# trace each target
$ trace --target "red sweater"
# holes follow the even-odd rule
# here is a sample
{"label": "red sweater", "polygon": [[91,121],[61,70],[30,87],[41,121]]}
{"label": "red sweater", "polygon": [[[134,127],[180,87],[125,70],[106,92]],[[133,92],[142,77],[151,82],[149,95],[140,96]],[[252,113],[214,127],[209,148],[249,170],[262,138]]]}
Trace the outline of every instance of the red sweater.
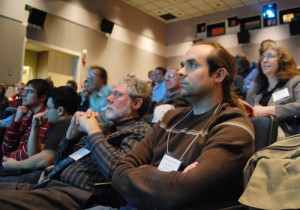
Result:
{"label": "red sweater", "polygon": [[[28,158],[28,146],[27,144],[30,133],[32,121],[33,116],[29,116],[31,117],[24,118],[19,122],[15,122],[13,121],[11,125],[8,127],[6,131],[3,139],[2,150],[4,156],[13,158],[17,160],[23,160]],[[47,122],[41,127],[39,137],[39,142],[43,144],[45,143],[46,137],[47,132],[51,124]],[[46,108],[44,105],[38,113],[45,112]]]}

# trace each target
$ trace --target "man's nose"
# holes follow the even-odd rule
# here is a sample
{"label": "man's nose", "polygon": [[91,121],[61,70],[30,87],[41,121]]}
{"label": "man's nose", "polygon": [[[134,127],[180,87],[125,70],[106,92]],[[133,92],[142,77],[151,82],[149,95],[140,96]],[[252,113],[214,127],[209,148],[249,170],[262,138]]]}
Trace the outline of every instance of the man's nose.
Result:
{"label": "man's nose", "polygon": [[114,98],[113,94],[110,94],[106,99],[109,104],[111,104],[113,102],[113,98]]}
{"label": "man's nose", "polygon": [[187,72],[185,67],[182,67],[178,72],[178,73],[181,79],[183,76],[183,78],[187,76]]}

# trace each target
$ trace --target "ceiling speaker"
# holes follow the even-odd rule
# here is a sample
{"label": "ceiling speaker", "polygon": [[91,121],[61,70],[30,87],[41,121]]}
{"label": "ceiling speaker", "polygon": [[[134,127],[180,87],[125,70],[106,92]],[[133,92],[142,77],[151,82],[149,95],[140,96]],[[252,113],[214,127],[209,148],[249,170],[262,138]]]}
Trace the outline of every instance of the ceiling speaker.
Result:
{"label": "ceiling speaker", "polygon": [[107,33],[111,34],[114,26],[114,22],[113,22],[109,20],[104,18],[103,20],[102,18],[101,25],[101,31]]}
{"label": "ceiling speaker", "polygon": [[300,20],[293,20],[295,21],[291,21],[289,24],[290,35],[300,35]]}
{"label": "ceiling speaker", "polygon": [[245,43],[249,43],[250,41],[250,35],[248,31],[246,30],[242,30],[242,31],[237,33],[238,43],[239,44]]}
{"label": "ceiling speaker", "polygon": [[47,14],[46,12],[33,8],[31,8],[29,12],[28,23],[29,23],[35,26],[39,26],[39,27],[43,28],[44,24]]}

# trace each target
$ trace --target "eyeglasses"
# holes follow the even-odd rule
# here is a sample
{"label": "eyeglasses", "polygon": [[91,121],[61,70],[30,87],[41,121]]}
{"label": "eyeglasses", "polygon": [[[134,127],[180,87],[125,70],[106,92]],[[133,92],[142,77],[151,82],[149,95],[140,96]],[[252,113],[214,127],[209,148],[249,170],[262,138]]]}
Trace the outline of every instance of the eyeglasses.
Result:
{"label": "eyeglasses", "polygon": [[116,98],[117,99],[123,96],[123,95],[127,95],[123,93],[118,91],[114,91],[109,95],[113,95],[115,99]]}
{"label": "eyeglasses", "polygon": [[273,59],[277,57],[278,56],[272,53],[268,53],[266,54],[262,54],[260,57],[261,60],[264,60],[265,58],[269,59]]}
{"label": "eyeglasses", "polygon": [[170,79],[174,78],[175,76],[175,74],[171,73],[166,75],[165,74],[165,79],[169,78]]}
{"label": "eyeglasses", "polygon": [[93,72],[89,72],[87,75],[88,78],[94,78],[98,76]]}
{"label": "eyeglasses", "polygon": [[26,92],[26,94],[32,94],[36,92],[35,90],[31,89],[26,89],[26,88],[21,92],[24,93]]}

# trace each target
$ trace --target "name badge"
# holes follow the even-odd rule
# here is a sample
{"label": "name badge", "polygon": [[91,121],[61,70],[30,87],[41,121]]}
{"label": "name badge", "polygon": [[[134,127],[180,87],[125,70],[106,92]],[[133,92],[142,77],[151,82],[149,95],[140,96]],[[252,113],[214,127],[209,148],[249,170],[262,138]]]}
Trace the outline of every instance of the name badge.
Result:
{"label": "name badge", "polygon": [[279,100],[289,96],[289,93],[287,88],[286,88],[284,89],[283,89],[272,94],[273,101],[275,102]]}
{"label": "name badge", "polygon": [[90,152],[89,150],[85,148],[82,148],[78,150],[70,155],[68,156],[70,157],[76,161],[80,159],[90,153]]}
{"label": "name badge", "polygon": [[158,170],[167,172],[174,171],[178,171],[179,168],[182,162],[181,161],[174,158],[166,154],[165,154],[158,167]]}

